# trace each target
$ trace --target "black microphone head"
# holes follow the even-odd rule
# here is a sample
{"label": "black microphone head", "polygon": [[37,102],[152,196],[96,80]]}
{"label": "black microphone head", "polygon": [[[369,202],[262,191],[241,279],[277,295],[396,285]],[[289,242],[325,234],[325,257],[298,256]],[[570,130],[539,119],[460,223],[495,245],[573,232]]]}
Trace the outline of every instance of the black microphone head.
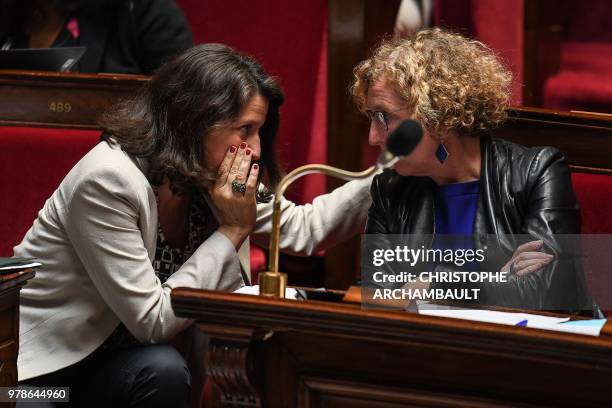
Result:
{"label": "black microphone head", "polygon": [[423,134],[423,130],[420,124],[413,120],[403,120],[400,124],[389,136],[386,143],[386,149],[395,156],[408,156],[418,144],[422,138]]}

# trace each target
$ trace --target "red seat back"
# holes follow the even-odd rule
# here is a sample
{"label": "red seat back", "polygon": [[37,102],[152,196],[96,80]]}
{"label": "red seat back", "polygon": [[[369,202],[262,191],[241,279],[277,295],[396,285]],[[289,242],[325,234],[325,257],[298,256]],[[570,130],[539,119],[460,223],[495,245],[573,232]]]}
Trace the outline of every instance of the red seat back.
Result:
{"label": "red seat back", "polygon": [[3,192],[0,196],[0,213],[2,217],[0,224],[0,256],[11,256],[13,247],[19,243],[33,222],[46,200],[53,192],[73,165],[99,141],[100,130],[51,129],[22,127],[0,127],[0,176]]}
{"label": "red seat back", "polygon": [[572,182],[581,207],[582,219],[582,244],[583,268],[587,284],[594,298],[600,307],[609,315],[612,308],[612,274],[612,259],[608,256],[612,236],[603,234],[612,234],[612,177],[607,175],[582,173],[572,173]]}
{"label": "red seat back", "polygon": [[[327,0],[264,0],[256,1],[246,0],[224,1],[178,0],[191,26],[195,43],[223,43],[254,57],[270,75],[277,77],[285,93],[286,100],[281,110],[281,121],[277,146],[281,163],[287,171],[307,163],[325,163],[327,159],[326,127],[327,97]],[[287,197],[300,202],[310,201],[315,197],[325,192],[325,179],[321,176],[309,176],[300,180],[287,191]]]}
{"label": "red seat back", "polygon": [[600,174],[578,173],[572,173],[572,180],[578,201],[581,207],[582,219],[582,234],[612,234],[612,177]]}

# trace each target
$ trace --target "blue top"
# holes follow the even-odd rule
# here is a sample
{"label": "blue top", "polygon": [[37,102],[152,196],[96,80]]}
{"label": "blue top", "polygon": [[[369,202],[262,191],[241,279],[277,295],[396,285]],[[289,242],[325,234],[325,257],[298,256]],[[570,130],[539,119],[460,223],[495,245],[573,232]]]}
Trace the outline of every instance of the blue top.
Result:
{"label": "blue top", "polygon": [[[440,249],[444,250],[449,249],[456,250],[461,249],[465,250],[474,249],[474,241],[472,236],[478,203],[479,189],[479,180],[470,182],[449,184],[442,186],[437,186],[435,194],[435,235],[433,245],[433,249]],[[466,270],[478,270],[476,263],[465,263]]]}
{"label": "blue top", "polygon": [[436,235],[443,234],[466,235],[472,235],[478,203],[479,189],[479,180],[468,182],[450,184],[436,187],[435,196],[435,231]]}

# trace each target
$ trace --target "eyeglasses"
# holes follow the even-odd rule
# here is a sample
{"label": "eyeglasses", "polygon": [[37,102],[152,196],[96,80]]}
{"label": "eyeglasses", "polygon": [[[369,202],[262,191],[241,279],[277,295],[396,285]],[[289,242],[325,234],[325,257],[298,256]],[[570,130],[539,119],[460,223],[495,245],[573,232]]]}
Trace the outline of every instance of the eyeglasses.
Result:
{"label": "eyeglasses", "polygon": [[366,110],[365,113],[371,122],[376,122],[380,129],[385,131],[389,131],[388,122],[389,118],[389,114],[397,112],[404,108],[401,108],[388,113],[384,111],[376,110],[377,111]]}

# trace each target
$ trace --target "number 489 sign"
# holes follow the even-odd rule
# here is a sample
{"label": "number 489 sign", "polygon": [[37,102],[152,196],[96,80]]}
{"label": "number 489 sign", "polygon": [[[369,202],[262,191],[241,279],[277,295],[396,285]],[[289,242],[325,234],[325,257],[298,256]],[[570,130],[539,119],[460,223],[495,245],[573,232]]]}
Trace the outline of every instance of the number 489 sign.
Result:
{"label": "number 489 sign", "polygon": [[70,112],[72,108],[70,102],[52,101],[49,105],[49,111],[57,113],[66,113]]}

